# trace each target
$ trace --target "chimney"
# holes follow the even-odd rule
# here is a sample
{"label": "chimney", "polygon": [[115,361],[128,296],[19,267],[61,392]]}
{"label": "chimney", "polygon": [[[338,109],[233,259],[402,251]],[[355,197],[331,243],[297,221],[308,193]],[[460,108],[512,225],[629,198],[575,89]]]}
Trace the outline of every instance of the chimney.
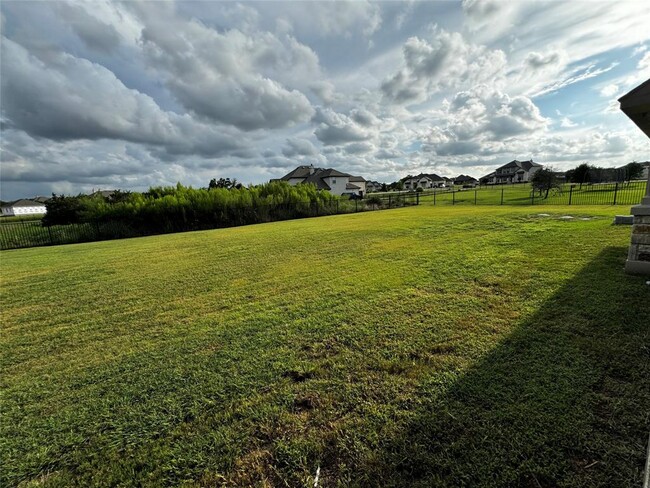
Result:
{"label": "chimney", "polygon": [[309,168],[310,175],[313,175],[315,171],[315,169],[312,163]]}

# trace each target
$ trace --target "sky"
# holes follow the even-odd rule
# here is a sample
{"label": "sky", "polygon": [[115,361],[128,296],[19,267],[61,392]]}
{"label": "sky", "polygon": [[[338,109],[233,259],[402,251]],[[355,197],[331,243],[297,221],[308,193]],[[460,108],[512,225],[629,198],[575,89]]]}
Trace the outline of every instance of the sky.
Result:
{"label": "sky", "polygon": [[75,194],[100,189],[145,190],[151,186],[182,184],[205,188],[212,178],[228,177],[254,184],[280,177],[299,165],[330,167],[384,183],[422,172],[452,177],[462,173],[480,177],[513,159],[530,159],[562,171],[586,162],[606,167],[650,159],[650,141],[618,108],[618,98],[650,77],[650,6],[643,2],[508,2],[466,0],[461,2],[140,2],[134,1],[44,2],[3,0],[0,4],[1,53],[0,62],[0,198],[6,200],[55,193]]}

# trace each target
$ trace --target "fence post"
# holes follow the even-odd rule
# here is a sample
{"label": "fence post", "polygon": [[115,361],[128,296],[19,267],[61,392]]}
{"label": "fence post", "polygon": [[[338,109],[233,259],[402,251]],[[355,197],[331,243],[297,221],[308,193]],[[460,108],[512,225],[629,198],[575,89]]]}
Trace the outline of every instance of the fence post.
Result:
{"label": "fence post", "polygon": [[504,199],[504,189],[502,186],[501,191],[501,200],[500,205],[503,205]]}
{"label": "fence post", "polygon": [[336,203],[336,214],[339,214],[339,201],[337,198]]}
{"label": "fence post", "polygon": [[452,188],[452,205],[455,205],[455,192]]}
{"label": "fence post", "polygon": [[51,244],[54,245],[54,240],[52,235],[51,228],[50,226],[47,226],[48,233],[50,240]]}
{"label": "fence post", "polygon": [[434,189],[433,197],[434,195],[434,199],[433,201],[435,207],[436,204],[436,193],[437,193]]}
{"label": "fence post", "polygon": [[534,205],[534,201],[535,189],[533,188],[531,192],[531,205]]}
{"label": "fence post", "polygon": [[477,205],[477,191],[475,188],[475,195],[474,204]]}
{"label": "fence post", "polygon": [[617,198],[618,186],[618,182],[616,182],[614,196],[613,205],[616,205]]}
{"label": "fence post", "polygon": [[572,199],[573,185],[571,185],[570,188],[569,196],[569,200],[568,205],[571,205]]}
{"label": "fence post", "polygon": [[416,205],[419,205],[419,193],[416,193]]}
{"label": "fence post", "polygon": [[389,202],[388,207],[390,210],[391,206],[392,197],[389,193]]}
{"label": "fence post", "polygon": [[358,212],[358,202],[355,198],[355,213]]}

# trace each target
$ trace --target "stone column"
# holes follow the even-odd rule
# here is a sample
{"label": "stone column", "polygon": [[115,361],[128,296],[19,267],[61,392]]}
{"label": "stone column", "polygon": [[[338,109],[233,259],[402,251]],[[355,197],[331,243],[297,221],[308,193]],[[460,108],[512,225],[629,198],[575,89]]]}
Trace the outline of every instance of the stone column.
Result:
{"label": "stone column", "polygon": [[631,212],[634,217],[634,221],[632,230],[631,243],[629,250],[628,258],[625,265],[626,273],[650,275],[650,168],[648,168],[648,178],[646,186],[646,193],[640,205],[632,207]]}

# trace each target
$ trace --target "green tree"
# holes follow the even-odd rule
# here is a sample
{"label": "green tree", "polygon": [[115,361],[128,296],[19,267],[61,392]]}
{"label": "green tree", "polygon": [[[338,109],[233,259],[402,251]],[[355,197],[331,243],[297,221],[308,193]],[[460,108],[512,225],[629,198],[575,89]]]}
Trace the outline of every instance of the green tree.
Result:
{"label": "green tree", "polygon": [[74,196],[57,195],[53,193],[52,198],[45,202],[46,213],[42,220],[43,226],[64,225],[74,223],[78,223],[84,208],[83,200],[83,195]]}
{"label": "green tree", "polygon": [[560,191],[560,186],[559,181],[554,171],[550,168],[543,168],[535,172],[531,180],[533,191],[538,191],[540,195],[544,194],[544,199],[548,198],[550,190],[554,188]]}
{"label": "green tree", "polygon": [[643,165],[634,161],[629,163],[625,167],[625,176],[627,181],[629,182],[634,179],[640,179],[643,173]]}
{"label": "green tree", "polygon": [[[236,179],[231,180],[230,178],[220,178],[217,181],[214,177],[209,183],[208,189],[212,189],[221,188],[230,189],[236,187],[238,184]],[[240,185],[237,187],[239,188],[242,186]]]}
{"label": "green tree", "polygon": [[591,180],[591,174],[593,167],[586,163],[582,163],[574,169],[567,172],[567,180],[573,183],[577,183],[582,187],[583,183],[590,182]]}

